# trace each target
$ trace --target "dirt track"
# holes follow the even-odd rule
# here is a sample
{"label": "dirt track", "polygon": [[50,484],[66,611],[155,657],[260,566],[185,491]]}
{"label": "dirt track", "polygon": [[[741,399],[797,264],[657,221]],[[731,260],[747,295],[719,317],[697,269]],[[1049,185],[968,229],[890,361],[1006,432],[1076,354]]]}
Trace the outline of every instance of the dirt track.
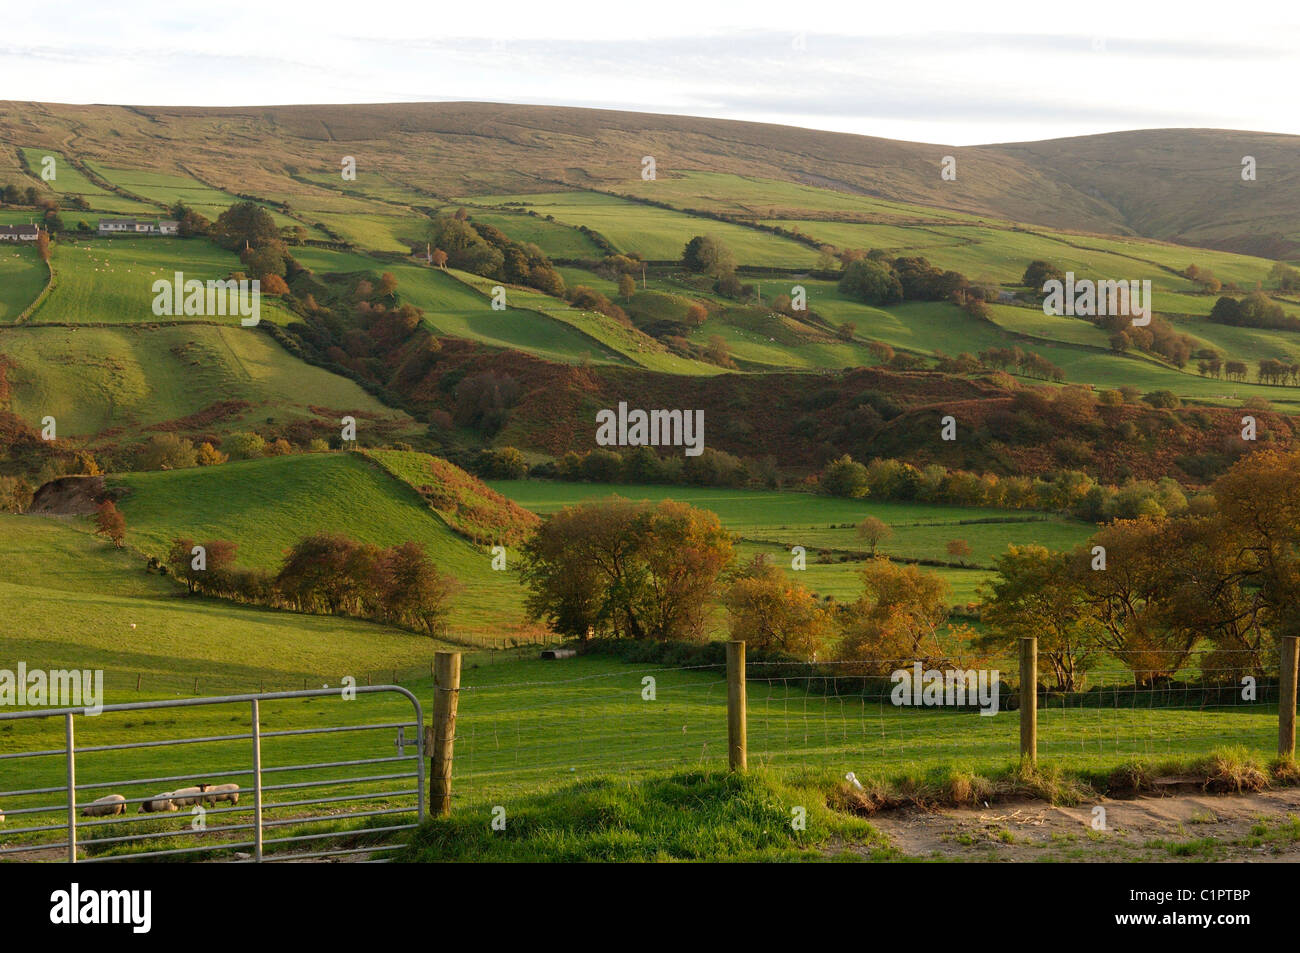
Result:
{"label": "dirt track", "polygon": [[[1000,802],[987,807],[923,811],[911,808],[881,812],[869,820],[902,853],[915,858],[954,861],[1013,862],[1055,861],[1078,862],[1178,862],[1201,861],[1242,862],[1300,862],[1300,788],[1286,788],[1257,794],[1146,796],[1129,799],[1101,799],[1071,807],[1058,807],[1031,800]],[[1094,830],[1094,807],[1105,808],[1105,829]]]}

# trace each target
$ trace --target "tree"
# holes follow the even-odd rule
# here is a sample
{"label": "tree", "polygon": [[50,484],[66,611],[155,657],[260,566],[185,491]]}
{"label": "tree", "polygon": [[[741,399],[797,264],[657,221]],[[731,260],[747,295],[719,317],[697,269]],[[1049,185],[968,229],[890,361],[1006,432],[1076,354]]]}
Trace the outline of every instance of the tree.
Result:
{"label": "tree", "polygon": [[446,270],[448,259],[447,253],[439,248],[433,250],[431,258],[433,266]]}
{"label": "tree", "polygon": [[1056,266],[1044,260],[1033,260],[1028,266],[1023,274],[1021,284],[1042,293],[1043,286],[1047,281],[1052,280],[1064,282],[1064,273]]}
{"label": "tree", "polygon": [[105,500],[96,508],[96,535],[102,535],[112,541],[117,548],[123,548],[126,529],[126,519],[111,500]]}
{"label": "tree", "polygon": [[[1113,520],[1071,555],[1070,571],[1078,583],[1089,614],[1098,624],[1097,641],[1132,671],[1138,683],[1145,686],[1180,669],[1200,636],[1181,626],[1170,627],[1160,605],[1169,585],[1169,554],[1165,552],[1167,523],[1163,515]],[[1107,568],[1092,570],[1093,546],[1104,547]]]}
{"label": "tree", "polygon": [[197,454],[193,445],[190,441],[172,433],[162,433],[151,436],[140,452],[138,460],[138,468],[146,470],[162,470],[190,468],[198,464]]}
{"label": "tree", "polygon": [[733,640],[744,640],[752,650],[775,650],[807,659],[814,657],[830,639],[833,633],[833,624],[829,613],[818,607],[812,594],[771,564],[757,559],[734,577],[723,599],[728,612],[730,633]]}
{"label": "tree", "polygon": [[971,555],[972,549],[970,545],[967,541],[960,539],[949,540],[946,546],[947,554],[951,557],[962,560]]}
{"label": "tree", "polygon": [[266,452],[266,442],[260,435],[254,432],[239,432],[227,436],[222,442],[222,446],[231,459],[239,460],[244,459],[261,458]]}
{"label": "tree", "polygon": [[820,483],[823,490],[830,495],[858,499],[863,498],[869,495],[867,476],[867,468],[846,454],[826,466],[821,476]]}
{"label": "tree", "polygon": [[1300,462],[1300,452],[1285,453],[1274,450],[1260,450],[1242,459],[1214,483],[1212,492],[1227,531],[1225,540],[1234,550],[1242,553],[1245,577],[1258,592],[1278,636],[1300,635],[1300,485],[1294,477]]}
{"label": "tree", "polygon": [[1094,662],[1097,645],[1098,625],[1089,614],[1078,574],[1072,570],[1070,554],[1052,552],[1038,545],[1012,546],[994,562],[997,574],[981,593],[982,600],[981,619],[989,630],[979,644],[1006,649],[1016,646],[1021,637],[1037,637],[1040,658],[1047,662],[1057,691],[1072,692],[1081,689],[1087,672]]}
{"label": "tree", "polygon": [[626,301],[630,300],[636,289],[635,280],[629,275],[625,273],[619,276],[618,283],[618,294]]}
{"label": "tree", "polygon": [[876,557],[861,570],[864,593],[848,610],[837,653],[840,660],[858,663],[853,667],[864,674],[886,675],[915,661],[936,662],[946,657],[938,639],[938,631],[948,618],[948,586],[940,576],[920,571],[916,566],[897,566],[884,557]]}
{"label": "tree", "polygon": [[709,336],[707,344],[702,355],[704,360],[719,366],[727,368],[735,368],[735,364],[730,357],[728,344],[721,335],[714,334]]}
{"label": "tree", "polygon": [[[217,243],[230,250],[240,249],[246,245],[255,248],[267,245],[282,245],[279,229],[270,213],[251,201],[242,201],[231,206],[221,214],[211,228],[212,237]],[[276,272],[283,274],[283,267]]]}
{"label": "tree", "polygon": [[421,628],[432,638],[440,633],[450,612],[452,596],[458,587],[454,578],[441,574],[418,543],[409,541],[385,550],[380,554],[377,569],[378,598],[383,613],[388,620],[399,624]]}
{"label": "tree", "polygon": [[205,440],[195,452],[195,461],[202,467],[213,467],[230,459],[229,454],[224,454]]}
{"label": "tree", "polygon": [[867,542],[872,557],[877,556],[877,549],[880,544],[892,538],[893,534],[892,528],[882,520],[874,516],[866,516],[857,526],[857,536]]}
{"label": "tree", "polygon": [[847,342],[852,341],[856,332],[856,324],[853,322],[844,322],[839,327],[836,333],[839,340]]}
{"label": "tree", "polygon": [[881,306],[896,303],[903,300],[903,288],[897,276],[887,264],[867,259],[850,262],[845,268],[838,286],[841,293],[871,305]]}
{"label": "tree", "polygon": [[36,249],[39,256],[44,262],[49,262],[51,255],[51,248],[48,228],[38,232],[36,243]]}
{"label": "tree", "polygon": [[879,364],[887,364],[891,362],[895,355],[894,349],[886,343],[878,341],[873,341],[868,345],[868,349]]}
{"label": "tree", "polygon": [[300,611],[310,612],[317,611],[362,615],[380,601],[372,580],[381,553],[377,546],[359,543],[341,535],[315,534],[303,538],[289,550],[275,582],[277,590]]}
{"label": "tree", "polygon": [[667,500],[655,506],[616,499],[566,508],[546,519],[523,546],[520,574],[529,591],[525,604],[530,617],[545,622],[561,634],[586,637],[588,633],[638,639],[703,638],[708,608],[720,574],[732,558],[732,543],[714,513]]}
{"label": "tree", "polygon": [[708,317],[708,310],[701,304],[695,301],[687,309],[685,317],[685,322],[689,327],[696,328],[700,327],[704,324]]}
{"label": "tree", "polygon": [[705,274],[715,278],[722,278],[733,274],[736,267],[735,255],[720,239],[711,235],[699,235],[689,240],[684,249],[681,261],[682,266],[693,272]]}
{"label": "tree", "polygon": [[272,295],[286,295],[290,293],[290,288],[283,278],[274,273],[265,273],[260,279],[260,291],[265,294]]}

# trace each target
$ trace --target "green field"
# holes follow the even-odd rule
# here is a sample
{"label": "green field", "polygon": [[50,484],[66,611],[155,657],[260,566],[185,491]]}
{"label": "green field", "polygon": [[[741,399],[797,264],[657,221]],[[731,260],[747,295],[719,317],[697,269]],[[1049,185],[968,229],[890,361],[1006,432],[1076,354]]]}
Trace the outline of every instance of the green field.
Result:
{"label": "green field", "polygon": [[[437,644],[414,633],[360,620],[288,613],[186,595],[184,587],[169,578],[145,572],[145,560],[136,550],[117,550],[104,539],[91,535],[91,522],[85,518],[0,515],[0,592],[7,615],[4,655],[46,667],[103,667],[111,701],[133,698],[138,674],[144,696],[170,695],[199,677],[211,693],[302,687],[301,679],[426,666]],[[130,533],[128,545],[140,542]]]}
{"label": "green field", "polygon": [[[23,148],[22,152],[33,175],[40,177],[43,167],[42,162],[47,155],[55,158],[55,180],[43,184],[58,194],[74,195],[84,198],[93,210],[119,215],[158,215],[162,210],[153,205],[120,196],[100,186],[87,177],[60,152],[41,148]],[[81,213],[74,209],[67,209],[64,214],[73,220]]]}
{"label": "green field", "polygon": [[14,322],[21,313],[34,302],[49,280],[49,274],[46,265],[41,261],[34,248],[7,244],[0,246],[0,325]]}
{"label": "green field", "polygon": [[733,249],[739,262],[754,265],[806,268],[815,263],[816,254],[814,250],[785,238],[727,223],[703,219],[598,193],[574,192],[527,195],[499,195],[475,198],[469,201],[471,214],[475,214],[475,206],[516,203],[569,225],[585,225],[602,235],[622,252],[637,252],[649,260],[679,260],[686,243],[695,235],[714,234]]}
{"label": "green field", "polygon": [[412,487],[362,457],[342,452],[276,457],[195,469],[123,474],[111,479],[132,492],[119,504],[128,522],[130,544],[150,554],[165,555],[171,540],[182,535],[200,540],[225,539],[238,544],[237,564],[245,568],[278,569],[285,551],[303,537],[317,533],[338,533],[366,543],[388,546],[412,540],[422,545],[438,568],[455,576],[465,588],[455,599],[450,623],[453,639],[459,630],[500,632],[519,623],[522,594],[512,571],[493,572],[490,551],[455,534],[427,505]]}
{"label": "green field", "polygon": [[576,228],[548,221],[541,215],[534,216],[523,214],[490,212],[476,209],[472,216],[474,222],[494,226],[518,242],[536,244],[548,257],[564,259],[583,259],[598,260],[604,256],[601,250],[585,235]]}
{"label": "green field", "polygon": [[698,170],[662,173],[653,181],[630,180],[619,185],[616,191],[681,207],[763,218],[785,217],[791,211],[822,212],[871,216],[882,220],[952,222],[976,221],[979,217],[956,211],[884,200],[874,197],[772,179]]}
{"label": "green field", "polygon": [[222,401],[247,401],[250,406],[227,417],[182,428],[181,432],[197,435],[250,429],[270,418],[281,420],[320,416],[311,406],[339,409],[344,413],[373,415],[390,422],[396,433],[406,433],[415,425],[406,415],[385,406],[353,382],[293,358],[263,332],[248,328],[194,324],[162,327],[24,327],[0,329],[0,351],[16,365],[10,372],[13,412],[34,424],[47,414],[56,417],[60,437],[81,437],[98,446],[105,431],[120,427],[132,438],[142,436],[139,429],[194,414]]}
{"label": "green field", "polygon": [[[628,328],[602,313],[573,308],[563,301],[534,290],[512,285],[506,295],[507,303],[521,309],[524,320],[548,319],[582,333],[591,341],[603,346],[608,353],[621,356],[628,362],[650,370],[689,375],[714,375],[722,372],[722,368],[703,362],[681,357],[671,352],[657,340],[633,328]],[[483,295],[482,301],[486,307],[496,281],[466,272],[451,271],[454,276]]]}
{"label": "green field", "polygon": [[[29,319],[33,323],[101,324],[106,323],[129,324],[188,320],[213,321],[240,326],[241,317],[236,314],[190,317],[180,314],[159,317],[153,312],[155,280],[174,281],[175,272],[181,272],[186,280],[217,280],[243,269],[238,257],[203,239],[122,237],[84,241],[62,241],[55,244],[53,264],[57,274],[56,287]],[[263,296],[259,313],[261,320],[282,323],[288,319],[288,312],[271,296]]]}
{"label": "green field", "polygon": [[675,500],[716,512],[724,528],[739,537],[738,560],[748,560],[763,552],[777,565],[790,570],[794,545],[806,549],[806,570],[791,573],[803,586],[819,596],[852,603],[863,591],[858,574],[868,553],[866,545],[857,537],[855,525],[869,515],[888,523],[895,535],[880,546],[879,553],[900,559],[950,562],[946,549],[949,540],[964,539],[971,547],[970,569],[923,567],[943,577],[950,587],[950,601],[958,606],[977,601],[976,588],[993,576],[986,567],[1011,544],[1035,543],[1063,551],[1083,543],[1095,530],[1095,526],[1069,518],[1013,513],[1003,510],[925,504],[858,501],[802,493],[667,486],[566,483],[537,480],[489,481],[494,489],[539,514],[549,514],[564,507],[615,496],[635,500]]}

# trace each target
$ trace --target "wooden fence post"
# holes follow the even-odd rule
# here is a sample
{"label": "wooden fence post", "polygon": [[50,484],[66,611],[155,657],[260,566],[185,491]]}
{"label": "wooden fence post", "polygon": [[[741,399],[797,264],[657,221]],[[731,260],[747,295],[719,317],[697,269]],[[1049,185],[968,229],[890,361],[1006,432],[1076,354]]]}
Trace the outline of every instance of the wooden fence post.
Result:
{"label": "wooden fence post", "polygon": [[1294,759],[1296,739],[1297,681],[1298,646],[1300,639],[1292,636],[1282,638],[1279,695],[1279,733],[1278,752],[1280,758]]}
{"label": "wooden fence post", "polygon": [[729,767],[732,771],[745,772],[747,768],[746,678],[745,641],[729,641],[726,646],[729,761]]}
{"label": "wooden fence post", "polygon": [[430,777],[430,812],[432,816],[446,817],[450,815],[453,753],[462,654],[458,652],[437,652],[435,656],[434,697],[433,723],[426,736],[426,746],[431,752]]}
{"label": "wooden fence post", "polygon": [[1037,754],[1037,641],[1035,637],[1024,637],[1020,639],[1019,662],[1019,680],[1020,688],[1019,707],[1020,729],[1020,754],[1022,759],[1027,758],[1032,762],[1036,762]]}

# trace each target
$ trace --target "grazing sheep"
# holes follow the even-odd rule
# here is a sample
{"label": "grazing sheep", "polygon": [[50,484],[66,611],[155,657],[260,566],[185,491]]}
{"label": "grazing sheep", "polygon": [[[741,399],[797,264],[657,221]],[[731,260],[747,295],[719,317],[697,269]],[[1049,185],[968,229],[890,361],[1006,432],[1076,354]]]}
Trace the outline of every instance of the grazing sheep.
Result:
{"label": "grazing sheep", "polygon": [[125,799],[122,795],[110,794],[97,799],[87,804],[81,812],[81,816],[88,817],[117,816],[126,813]]}
{"label": "grazing sheep", "polygon": [[172,792],[164,792],[141,803],[138,813],[173,812],[177,811],[176,804],[171,800],[172,796]]}
{"label": "grazing sheep", "polygon": [[172,793],[172,799],[177,808],[201,804],[203,792],[210,786],[205,784],[201,784],[196,787],[189,787],[178,789]]}
{"label": "grazing sheep", "polygon": [[217,801],[228,801],[233,804],[237,804],[239,797],[239,785],[233,783],[205,787],[203,798],[211,806],[215,806]]}

